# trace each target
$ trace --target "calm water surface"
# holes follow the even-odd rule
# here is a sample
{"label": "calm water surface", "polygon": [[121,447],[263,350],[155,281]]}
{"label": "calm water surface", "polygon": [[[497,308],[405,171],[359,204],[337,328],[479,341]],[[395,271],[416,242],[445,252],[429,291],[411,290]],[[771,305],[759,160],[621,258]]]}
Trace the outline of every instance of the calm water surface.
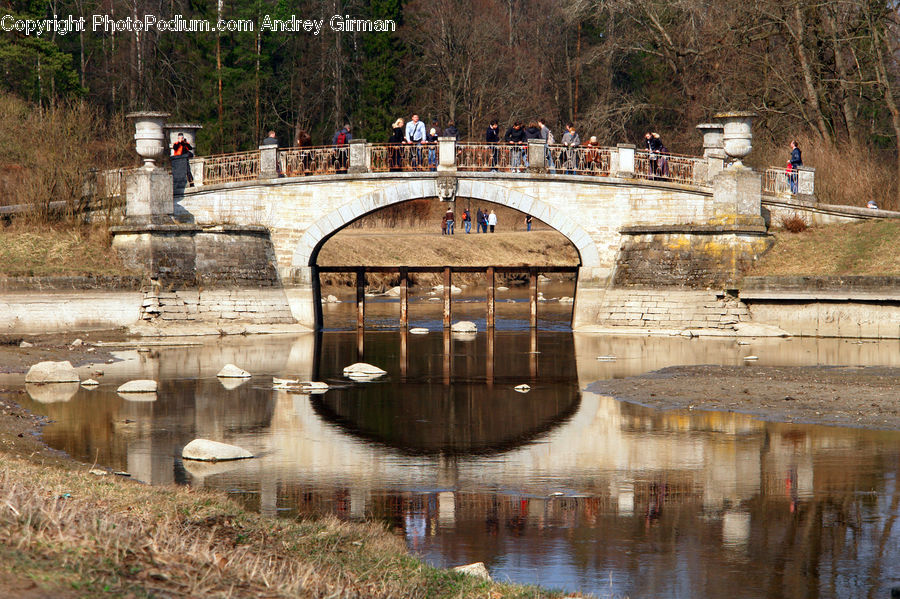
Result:
{"label": "calm water surface", "polygon": [[[148,353],[121,351],[122,362],[106,365],[100,389],[36,393],[26,406],[55,420],[43,433],[47,443],[87,462],[95,461],[154,484],[177,483],[224,489],[262,513],[287,517],[313,513],[334,513],[349,519],[372,517],[389,522],[426,561],[443,567],[483,560],[495,578],[591,592],[604,597],[889,597],[891,586],[900,586],[900,433],[767,422],[736,413],[656,411],[590,392],[591,382],[682,364],[743,364],[745,354],[759,355],[759,365],[900,365],[898,342],[862,343],[843,340],[759,340],[745,347],[728,340],[605,337],[569,333],[570,307],[550,302],[541,306],[541,333],[527,331],[528,306],[514,290],[515,303],[498,305],[498,331],[463,338],[441,333],[437,303],[421,297],[411,308],[412,325],[432,328],[428,336],[403,335],[395,329],[366,332],[361,344],[355,332],[343,330],[354,319],[353,304],[325,306],[328,330],[319,335],[226,339],[197,346],[157,348]],[[239,444],[262,458],[214,465],[180,461],[181,447],[198,436]],[[324,380],[336,386],[324,394],[310,396],[271,390],[271,376]],[[160,380],[156,401],[130,401],[114,393],[120,383],[139,376]],[[358,356],[390,372],[376,382],[353,383],[341,376],[343,367],[358,360]],[[371,326],[396,326],[397,304],[374,300],[368,307]],[[224,385],[214,375],[228,361],[253,372],[252,380]],[[484,304],[466,297],[454,302],[454,317],[483,321]],[[524,395],[512,389],[523,382],[532,388]]]}

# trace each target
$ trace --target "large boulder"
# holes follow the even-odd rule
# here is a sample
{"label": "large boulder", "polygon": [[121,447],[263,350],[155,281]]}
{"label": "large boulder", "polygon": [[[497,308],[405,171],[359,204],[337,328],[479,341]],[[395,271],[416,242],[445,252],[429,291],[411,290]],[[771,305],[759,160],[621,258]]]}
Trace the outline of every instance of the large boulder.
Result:
{"label": "large boulder", "polygon": [[459,333],[468,333],[477,332],[477,327],[475,323],[470,321],[459,321],[451,325],[451,331]]}
{"label": "large boulder", "polygon": [[183,448],[182,457],[189,460],[208,461],[221,461],[253,458],[255,455],[240,447],[210,440],[198,438],[190,442]]}
{"label": "large boulder", "polygon": [[252,375],[248,372],[232,364],[226,364],[217,375],[217,377],[224,378],[250,378]]}
{"label": "large boulder", "polygon": [[44,361],[31,366],[25,378],[25,383],[34,383],[38,384],[47,383],[62,383],[71,382],[80,383],[80,378],[77,372],[69,361],[53,362],[55,361]]}
{"label": "large boulder", "polygon": [[130,381],[120,386],[117,390],[118,393],[153,393],[157,392],[158,386],[157,382],[153,380],[146,380],[141,379]]}
{"label": "large boulder", "polygon": [[360,362],[351,365],[345,368],[343,372],[344,376],[357,381],[367,381],[384,376],[387,372],[376,366],[369,364]]}
{"label": "large boulder", "polygon": [[453,571],[483,579],[489,581],[491,580],[488,570],[483,562],[478,562],[470,564],[454,567]]}

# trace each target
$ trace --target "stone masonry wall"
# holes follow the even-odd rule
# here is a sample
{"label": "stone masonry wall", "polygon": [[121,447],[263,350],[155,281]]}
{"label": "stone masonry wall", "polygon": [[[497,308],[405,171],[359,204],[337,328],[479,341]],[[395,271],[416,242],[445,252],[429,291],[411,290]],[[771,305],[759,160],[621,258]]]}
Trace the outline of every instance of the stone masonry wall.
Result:
{"label": "stone masonry wall", "polygon": [[747,306],[732,296],[721,296],[712,291],[686,291],[659,288],[655,289],[610,289],[603,295],[596,318],[597,325],[612,327],[623,327],[657,329],[731,329],[735,323],[749,321],[750,315]]}
{"label": "stone masonry wall", "polygon": [[236,321],[260,324],[293,323],[294,319],[284,291],[279,288],[260,289],[231,289],[162,291],[155,289],[144,292],[140,318],[145,321],[172,321],[193,322]]}
{"label": "stone masonry wall", "polygon": [[772,237],[766,235],[761,226],[756,235],[721,231],[716,227],[686,226],[678,230],[650,231],[645,227],[626,229],[623,244],[618,256],[614,282],[616,287],[639,286],[697,288],[717,288],[734,287],[739,279],[753,264],[757,258],[768,250],[774,242]]}

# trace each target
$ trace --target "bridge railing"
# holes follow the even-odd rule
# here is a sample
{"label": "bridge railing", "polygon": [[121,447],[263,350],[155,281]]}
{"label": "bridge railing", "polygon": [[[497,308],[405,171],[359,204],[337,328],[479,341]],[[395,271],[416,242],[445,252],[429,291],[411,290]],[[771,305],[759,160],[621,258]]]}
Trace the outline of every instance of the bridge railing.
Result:
{"label": "bridge railing", "polygon": [[613,148],[594,146],[580,146],[572,148],[561,145],[549,145],[547,149],[547,167],[550,173],[557,174],[568,174],[606,176],[610,176],[612,153],[617,150]]}
{"label": "bridge railing", "polygon": [[374,172],[392,172],[431,171],[436,170],[440,156],[438,143],[429,143],[427,144],[367,144],[369,171]]}
{"label": "bridge railing", "polygon": [[784,168],[770,167],[765,170],[763,178],[763,192],[778,195],[791,194],[796,193],[797,183],[797,173],[793,173],[787,172]]}
{"label": "bridge railing", "polygon": [[456,147],[456,166],[459,171],[491,171],[514,172],[522,170],[528,166],[527,159],[527,147],[522,145],[464,142],[457,142]]}
{"label": "bridge railing", "polygon": [[[647,151],[635,151],[635,178],[649,180],[671,181],[684,184],[698,184],[701,180],[706,178],[705,173],[707,162],[707,158],[680,155],[668,153],[654,153]],[[698,166],[702,167],[703,173],[698,172]]]}
{"label": "bridge railing", "polygon": [[203,166],[203,185],[211,185],[235,181],[258,180],[260,172],[260,151],[254,151],[242,152],[204,157]]}
{"label": "bridge railing", "polygon": [[280,149],[278,153],[278,157],[282,174],[289,177],[298,176],[333,174],[339,171],[347,169],[349,164],[349,146],[332,146],[296,147]]}
{"label": "bridge railing", "polygon": [[[345,173],[429,171],[480,171],[521,172],[526,169],[558,175],[585,175],[674,182],[687,185],[710,186],[714,176],[726,166],[724,156],[699,157],[637,150],[633,145],[621,144],[615,148],[586,146],[570,148],[560,145],[547,146],[532,140],[528,146],[499,143],[459,142],[451,138],[442,138],[437,144],[368,144],[363,140],[355,140],[350,145],[271,149],[210,156],[192,160],[192,164],[202,164],[203,177],[195,177],[198,186],[281,176],[323,175]],[[795,173],[788,174],[783,168],[771,167],[764,171],[762,179],[763,194],[814,197],[814,168],[802,167]],[[117,181],[109,181],[108,188],[118,188]],[[264,163],[262,154],[272,152]]]}

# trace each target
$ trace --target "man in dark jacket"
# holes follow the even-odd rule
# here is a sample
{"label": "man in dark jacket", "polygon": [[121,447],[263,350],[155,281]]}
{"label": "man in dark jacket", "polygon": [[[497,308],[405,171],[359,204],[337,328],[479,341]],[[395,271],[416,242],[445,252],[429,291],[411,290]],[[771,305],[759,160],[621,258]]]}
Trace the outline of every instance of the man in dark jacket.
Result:
{"label": "man in dark jacket", "polygon": [[[494,118],[490,123],[485,136],[485,141],[489,144],[496,144],[500,142],[499,129],[499,122]],[[490,149],[491,157],[491,171],[495,173],[499,158],[499,150],[495,147]]]}
{"label": "man in dark jacket", "polygon": [[458,130],[455,125],[454,121],[450,121],[446,127],[443,132],[443,137],[447,137],[458,138],[459,134]]}
{"label": "man in dark jacket", "polygon": [[[526,132],[521,121],[517,121],[506,132],[504,139],[507,143],[519,146],[524,146],[527,142]],[[512,148],[510,151],[510,167],[517,172],[520,170],[519,167],[524,158],[524,149],[518,148]]]}

